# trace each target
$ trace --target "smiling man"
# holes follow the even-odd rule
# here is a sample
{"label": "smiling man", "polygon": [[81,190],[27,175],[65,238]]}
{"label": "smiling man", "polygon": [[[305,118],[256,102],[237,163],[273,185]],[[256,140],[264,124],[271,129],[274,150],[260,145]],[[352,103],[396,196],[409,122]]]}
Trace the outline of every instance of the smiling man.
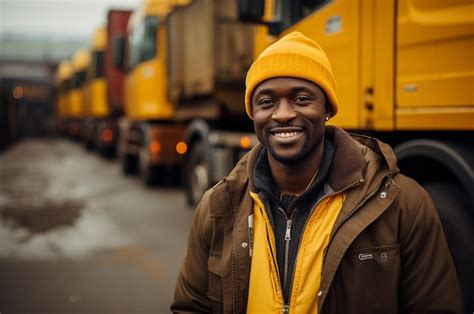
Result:
{"label": "smiling man", "polygon": [[190,234],[187,254],[179,275],[172,307],[173,312],[259,313],[462,313],[461,295],[456,272],[436,210],[428,194],[415,182],[399,173],[393,152],[389,146],[373,138],[349,134],[337,127],[326,126],[326,122],[337,113],[339,105],[335,93],[335,82],[329,62],[324,52],[314,41],[297,32],[284,37],[264,51],[252,65],[247,75],[245,103],[247,112],[254,122],[255,131],[260,143],[242,159],[228,176],[205,194],[196,211]]}

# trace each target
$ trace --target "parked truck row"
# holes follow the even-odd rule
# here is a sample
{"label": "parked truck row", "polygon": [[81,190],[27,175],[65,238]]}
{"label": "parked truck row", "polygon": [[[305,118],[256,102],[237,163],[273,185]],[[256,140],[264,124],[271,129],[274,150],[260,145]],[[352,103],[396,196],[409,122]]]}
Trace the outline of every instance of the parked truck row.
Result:
{"label": "parked truck row", "polygon": [[313,1],[265,0],[146,0],[136,11],[110,10],[106,26],[95,34],[89,52],[90,60],[85,80],[73,79],[85,63],[74,59],[61,63],[58,69],[58,115],[68,133],[74,136],[77,118],[65,95],[82,85],[84,96],[81,135],[88,147],[94,147],[104,154],[117,154],[124,174],[138,172],[146,184],[178,178],[182,180],[190,204],[196,204],[205,190],[225,176],[239,158],[256,143],[251,120],[246,117],[243,104],[245,74],[253,59],[268,45],[288,33],[297,30],[316,40],[329,55],[338,86],[338,97],[341,104],[340,113],[329,122],[351,131],[375,136],[394,146],[402,172],[414,178],[430,192],[438,208],[458,269],[467,309],[473,309],[474,273],[470,265],[474,257],[474,249],[470,242],[474,239],[474,187],[472,142],[474,126],[474,37],[473,4],[467,0],[451,1],[394,0],[380,1],[325,0]]}
{"label": "parked truck row", "polygon": [[[87,71],[83,71],[86,61],[78,62],[78,55],[87,55],[83,50],[70,60],[65,60],[58,68],[57,82],[59,91],[58,102],[58,114],[63,130],[73,138],[82,138],[87,147],[109,156],[117,155],[124,174],[138,173],[146,185],[166,181],[180,181],[185,185],[189,204],[196,204],[206,189],[221,179],[231,169],[238,159],[257,142],[252,132],[252,123],[246,116],[242,104],[245,74],[253,59],[253,25],[238,23],[236,0],[214,1],[205,0],[197,1],[182,0],[168,1],[145,1],[136,11],[110,10],[104,27],[96,31],[87,50],[89,57]],[[76,105],[78,88],[83,92],[81,111]],[[74,83],[77,76],[86,78]]]}

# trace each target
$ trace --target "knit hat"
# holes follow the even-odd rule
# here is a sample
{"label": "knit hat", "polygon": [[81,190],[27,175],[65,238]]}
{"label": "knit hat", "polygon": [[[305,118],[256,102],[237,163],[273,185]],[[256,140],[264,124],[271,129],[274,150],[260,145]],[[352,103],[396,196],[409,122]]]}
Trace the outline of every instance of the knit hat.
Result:
{"label": "knit hat", "polygon": [[289,77],[305,79],[318,85],[325,93],[332,107],[331,114],[333,116],[338,112],[338,102],[335,93],[336,86],[335,81],[328,58],[322,49],[316,42],[299,32],[292,32],[265,49],[258,57],[251,66],[247,74],[246,81],[245,104],[246,112],[252,120],[252,98],[255,88],[261,83],[269,79],[279,77]]}

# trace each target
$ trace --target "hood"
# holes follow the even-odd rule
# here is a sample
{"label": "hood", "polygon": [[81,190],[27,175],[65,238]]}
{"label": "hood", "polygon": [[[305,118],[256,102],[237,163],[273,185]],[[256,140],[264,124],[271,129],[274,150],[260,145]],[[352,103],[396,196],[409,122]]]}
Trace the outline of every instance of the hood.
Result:
{"label": "hood", "polygon": [[[371,137],[355,134],[350,134],[338,127],[334,126],[326,126],[326,138],[332,142],[335,150],[333,162],[328,177],[327,182],[333,191],[338,192],[357,186],[358,195],[357,199],[361,199],[380,185],[383,179],[388,176],[392,177],[399,172],[395,155],[392,149],[389,145]],[[259,142],[255,147],[242,158],[227,177],[224,180],[226,184],[232,204],[238,205],[240,201],[248,189],[257,193],[259,192],[254,183],[252,174],[257,160],[263,147]]]}

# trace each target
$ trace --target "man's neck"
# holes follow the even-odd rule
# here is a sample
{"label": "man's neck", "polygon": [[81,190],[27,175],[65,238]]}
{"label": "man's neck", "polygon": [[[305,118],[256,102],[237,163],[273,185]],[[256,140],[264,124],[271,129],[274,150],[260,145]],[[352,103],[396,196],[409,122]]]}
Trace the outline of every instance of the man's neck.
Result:
{"label": "man's neck", "polygon": [[304,160],[292,163],[283,163],[276,160],[268,153],[268,159],[271,173],[275,183],[280,193],[292,195],[301,195],[307,188],[309,186],[320,166],[324,150],[324,145],[321,145],[319,150],[312,156],[309,156]]}

